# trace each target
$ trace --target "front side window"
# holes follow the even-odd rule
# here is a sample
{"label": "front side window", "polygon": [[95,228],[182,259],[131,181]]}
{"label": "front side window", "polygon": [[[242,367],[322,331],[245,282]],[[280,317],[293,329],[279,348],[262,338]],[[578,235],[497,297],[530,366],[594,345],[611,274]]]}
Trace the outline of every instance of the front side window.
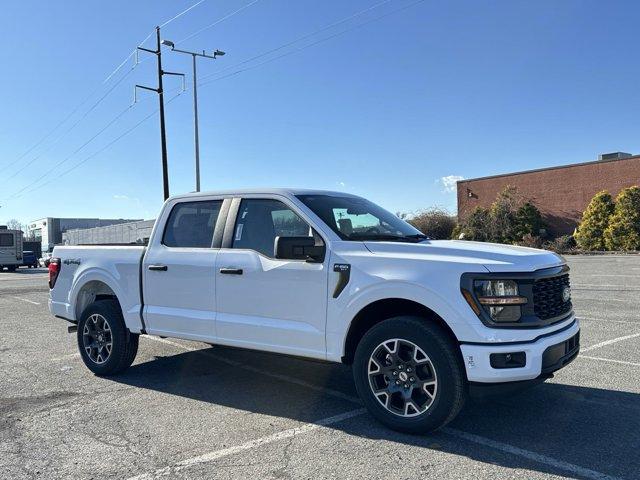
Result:
{"label": "front side window", "polygon": [[426,236],[409,224],[370,201],[359,197],[322,195],[299,195],[298,198],[330,227],[341,239],[359,241],[365,240],[398,241],[415,242],[425,240]]}
{"label": "front side window", "polygon": [[14,246],[14,234],[5,233],[4,234],[0,234],[0,247],[9,247]]}
{"label": "front side window", "polygon": [[268,257],[273,257],[275,238],[279,236],[313,236],[313,232],[309,225],[287,206],[278,200],[264,199],[242,199],[234,231],[233,248],[254,250]]}
{"label": "front side window", "polygon": [[168,219],[163,237],[163,244],[168,247],[207,248],[211,248],[215,227],[222,204],[221,200],[205,201],[179,203],[174,206]]}

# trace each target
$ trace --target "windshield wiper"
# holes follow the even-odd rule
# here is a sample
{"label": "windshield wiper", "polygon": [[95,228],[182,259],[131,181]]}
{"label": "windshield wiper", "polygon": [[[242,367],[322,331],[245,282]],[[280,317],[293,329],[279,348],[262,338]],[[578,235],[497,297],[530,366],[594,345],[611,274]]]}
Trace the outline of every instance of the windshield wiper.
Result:
{"label": "windshield wiper", "polygon": [[404,235],[405,238],[409,238],[417,240],[417,241],[428,240],[431,238],[426,235],[421,233],[417,233],[419,234],[408,235]]}
{"label": "windshield wiper", "polygon": [[350,240],[388,241],[413,242],[418,242],[428,238],[427,236],[422,234],[408,235],[380,234],[370,233],[372,234],[362,233],[352,233],[349,237]]}

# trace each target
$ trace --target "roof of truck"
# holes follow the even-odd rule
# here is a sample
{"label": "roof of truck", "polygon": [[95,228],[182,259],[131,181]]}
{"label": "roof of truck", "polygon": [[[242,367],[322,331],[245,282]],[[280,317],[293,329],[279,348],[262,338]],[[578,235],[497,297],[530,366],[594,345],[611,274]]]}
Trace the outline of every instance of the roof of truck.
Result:
{"label": "roof of truck", "polygon": [[179,198],[210,195],[217,195],[240,196],[248,194],[261,194],[290,196],[295,195],[319,195],[342,196],[356,196],[345,192],[313,189],[289,188],[250,188],[248,189],[218,190],[212,191],[194,192],[176,195],[172,196],[172,198]]}

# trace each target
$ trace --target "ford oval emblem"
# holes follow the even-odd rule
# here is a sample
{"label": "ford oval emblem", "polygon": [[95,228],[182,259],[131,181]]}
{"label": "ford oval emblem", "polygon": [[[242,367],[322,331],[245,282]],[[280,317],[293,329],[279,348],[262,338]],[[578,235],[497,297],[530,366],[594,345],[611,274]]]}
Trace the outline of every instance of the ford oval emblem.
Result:
{"label": "ford oval emblem", "polygon": [[568,302],[571,298],[571,291],[570,287],[566,286],[562,291],[562,298],[563,302]]}

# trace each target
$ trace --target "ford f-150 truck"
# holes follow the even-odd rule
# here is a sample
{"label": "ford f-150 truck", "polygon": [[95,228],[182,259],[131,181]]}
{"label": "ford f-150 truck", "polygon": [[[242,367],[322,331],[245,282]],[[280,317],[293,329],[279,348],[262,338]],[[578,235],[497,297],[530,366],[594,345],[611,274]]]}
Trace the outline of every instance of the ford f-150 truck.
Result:
{"label": "ford f-150 truck", "polygon": [[140,333],[292,355],[352,365],[357,392],[373,416],[393,429],[409,432],[425,432],[441,427],[456,416],[468,395],[488,387],[509,388],[542,381],[576,357],[579,349],[579,321],[573,314],[568,268],[563,258],[551,252],[521,247],[463,241],[432,240],[401,219],[369,201],[350,194],[321,191],[272,189],[178,195],[167,200],[156,222],[147,246],[92,246],[56,247],[49,266],[50,312],[73,323],[82,360],[97,375],[113,375],[129,367],[136,356]]}

